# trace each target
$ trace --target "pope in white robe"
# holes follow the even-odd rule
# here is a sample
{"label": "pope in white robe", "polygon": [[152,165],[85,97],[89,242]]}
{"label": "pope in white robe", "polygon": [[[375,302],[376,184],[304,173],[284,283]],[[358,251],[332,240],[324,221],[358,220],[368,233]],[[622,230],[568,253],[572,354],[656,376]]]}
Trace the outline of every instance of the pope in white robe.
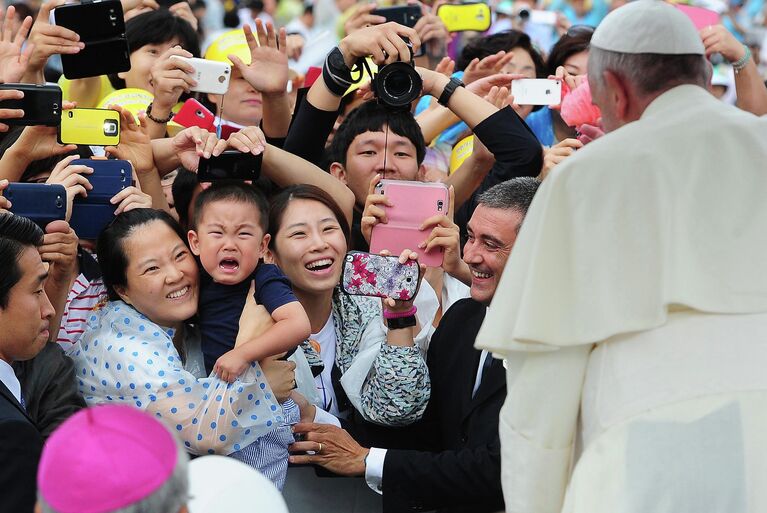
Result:
{"label": "pope in white robe", "polygon": [[502,475],[507,512],[670,513],[738,513],[767,511],[767,121],[720,102],[692,80],[674,83],[675,69],[669,69],[669,86],[654,94],[638,94],[629,76],[595,68],[595,53],[703,57],[703,47],[692,23],[672,7],[656,0],[638,0],[612,12],[597,29],[592,40],[589,81],[609,133],[559,165],[544,182],[530,208],[476,343],[508,361],[508,398],[501,413]]}

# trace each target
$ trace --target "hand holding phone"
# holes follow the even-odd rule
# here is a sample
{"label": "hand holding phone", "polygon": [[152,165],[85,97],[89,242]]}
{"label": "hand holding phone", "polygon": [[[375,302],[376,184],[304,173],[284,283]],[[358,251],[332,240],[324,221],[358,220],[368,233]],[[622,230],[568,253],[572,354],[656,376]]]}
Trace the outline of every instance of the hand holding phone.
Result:
{"label": "hand holding phone", "polygon": [[373,297],[388,298],[404,301],[413,300],[417,291],[420,274],[420,269],[417,260],[409,260],[404,264],[400,263],[398,257],[377,255],[363,252],[352,251],[346,254],[342,277],[342,288],[347,294]]}
{"label": "hand holding phone", "polygon": [[514,98],[514,102],[519,105],[538,105],[555,106],[561,104],[562,88],[562,81],[550,79],[518,79],[511,82],[511,93]]}
{"label": "hand holding phone", "polygon": [[[150,71],[151,80],[154,86],[153,117],[167,115],[183,93],[190,91],[199,84],[193,77],[196,69],[189,63],[176,57],[193,58],[191,53],[179,47],[172,47],[165,51],[155,62]],[[154,108],[161,108],[167,111],[160,113]],[[183,75],[179,76],[178,70],[184,71]]]}
{"label": "hand holding phone", "polygon": [[19,183],[10,183],[3,192],[3,196],[13,204],[9,210],[14,214],[28,218],[44,229],[49,223],[58,220],[65,220],[67,212],[67,194],[63,185],[55,184]]}
{"label": "hand holding phone", "polygon": [[[197,58],[189,58],[177,55],[173,55],[169,58],[177,63],[183,63],[178,67],[188,73],[196,84],[190,88],[190,91],[222,95],[228,91],[231,75],[231,66],[227,63]],[[191,68],[191,72],[183,64],[187,65]]]}
{"label": "hand holding phone", "polygon": [[447,28],[448,32],[472,31],[483,32],[489,29],[492,22],[492,18],[490,9],[487,3],[478,2],[476,3],[450,4],[440,5],[437,10],[437,15],[440,17]]}
{"label": "hand holding phone", "polygon": [[8,187],[10,183],[7,179],[2,179],[4,180],[0,180],[0,213],[7,213],[10,208],[12,207],[12,203],[3,195],[3,191]]}
{"label": "hand holding phone", "polygon": [[62,92],[59,86],[55,84],[0,84],[0,119],[6,126],[17,125],[31,126],[35,125],[56,126],[61,122]]}
{"label": "hand holding phone", "polygon": [[88,175],[92,174],[94,170],[80,159],[79,164],[75,164],[78,160],[80,156],[74,155],[62,159],[54,168],[46,181],[48,185],[57,184],[62,185],[66,191],[66,219],[68,222],[71,218],[74,202],[76,197],[87,197],[88,193],[93,187],[88,179]]}
{"label": "hand holding phone", "polygon": [[198,101],[193,98],[189,98],[183,105],[177,114],[174,116],[173,121],[182,126],[187,128],[193,126],[199,127],[211,133],[215,133],[215,115],[208,109]]}

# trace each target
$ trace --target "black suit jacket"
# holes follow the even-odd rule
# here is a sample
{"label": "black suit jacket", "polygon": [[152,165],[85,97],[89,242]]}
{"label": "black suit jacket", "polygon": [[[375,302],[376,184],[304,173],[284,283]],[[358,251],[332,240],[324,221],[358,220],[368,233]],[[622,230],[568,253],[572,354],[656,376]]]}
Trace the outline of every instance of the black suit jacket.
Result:
{"label": "black suit jacket", "polygon": [[4,384],[0,381],[0,513],[32,513],[36,499],[36,474],[43,442],[37,429],[22,407]]}
{"label": "black suit jacket", "polygon": [[386,454],[383,476],[384,512],[436,510],[447,512],[468,512],[477,513],[502,511],[504,507],[500,474],[500,441],[498,431],[499,413],[506,396],[505,371],[501,361],[492,358],[475,396],[472,398],[481,352],[474,348],[475,338],[485,317],[486,307],[471,299],[464,299],[454,304],[444,316],[432,338],[428,353],[428,364],[432,385],[431,398],[423,419],[413,426],[411,442],[420,450],[389,449]]}

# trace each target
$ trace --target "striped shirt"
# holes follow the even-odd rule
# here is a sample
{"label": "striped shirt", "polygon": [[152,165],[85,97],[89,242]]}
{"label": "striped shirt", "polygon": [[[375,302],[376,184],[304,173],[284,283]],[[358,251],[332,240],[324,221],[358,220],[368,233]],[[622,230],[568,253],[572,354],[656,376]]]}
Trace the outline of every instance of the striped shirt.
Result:
{"label": "striped shirt", "polygon": [[98,264],[93,256],[82,248],[78,248],[78,261],[80,272],[69,291],[57,339],[59,343],[65,351],[73,344],[77,342],[84,332],[87,326],[87,320],[90,312],[99,308],[107,303],[107,295]]}

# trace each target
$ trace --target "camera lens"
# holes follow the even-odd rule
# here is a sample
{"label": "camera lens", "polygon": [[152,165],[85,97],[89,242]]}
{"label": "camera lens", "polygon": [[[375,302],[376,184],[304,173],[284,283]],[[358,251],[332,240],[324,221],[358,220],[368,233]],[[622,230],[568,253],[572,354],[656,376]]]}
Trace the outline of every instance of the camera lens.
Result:
{"label": "camera lens", "polygon": [[105,120],[104,123],[103,132],[105,136],[113,136],[117,134],[118,128],[117,122],[113,120]]}
{"label": "camera lens", "polygon": [[384,84],[384,88],[388,94],[394,97],[401,97],[407,94],[412,88],[413,84],[409,76],[404,73],[393,73],[386,77]]}
{"label": "camera lens", "polygon": [[530,16],[530,12],[528,9],[524,9],[524,8],[520,10],[518,14],[519,18],[523,20],[527,20]]}
{"label": "camera lens", "polygon": [[420,76],[413,66],[407,63],[401,62],[395,62],[381,68],[376,78],[378,83],[376,91],[379,100],[384,104],[393,108],[408,108],[412,102],[419,97],[422,89],[422,81]]}

